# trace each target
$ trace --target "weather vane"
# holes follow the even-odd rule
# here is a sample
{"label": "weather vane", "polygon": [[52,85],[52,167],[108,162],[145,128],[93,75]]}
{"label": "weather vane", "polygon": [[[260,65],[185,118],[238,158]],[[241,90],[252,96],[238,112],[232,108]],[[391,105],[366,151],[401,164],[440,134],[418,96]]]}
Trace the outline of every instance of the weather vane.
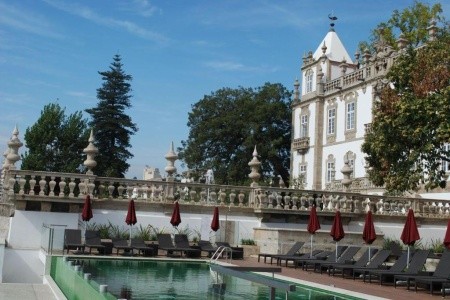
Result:
{"label": "weather vane", "polygon": [[330,26],[333,30],[334,28],[335,23],[334,22],[338,19],[335,15],[334,17],[334,12],[332,12],[332,13],[328,15],[328,17],[330,20],[331,21]]}

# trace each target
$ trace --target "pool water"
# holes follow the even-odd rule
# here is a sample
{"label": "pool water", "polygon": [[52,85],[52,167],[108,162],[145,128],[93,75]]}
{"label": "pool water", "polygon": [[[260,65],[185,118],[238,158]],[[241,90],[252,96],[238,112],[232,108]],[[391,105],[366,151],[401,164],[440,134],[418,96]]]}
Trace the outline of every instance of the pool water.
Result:
{"label": "pool water", "polygon": [[[175,299],[179,300],[190,299],[222,299],[226,300],[251,299],[269,299],[270,289],[265,286],[234,277],[219,275],[211,271],[208,264],[204,262],[153,260],[97,259],[78,259],[74,264],[80,264],[83,273],[91,273],[91,282],[95,282],[96,286],[106,284],[110,293],[116,298],[141,300],[154,299]],[[276,299],[334,299],[338,300],[358,298],[337,294],[296,284],[296,291],[289,293],[287,298],[283,291],[276,292]],[[66,295],[77,294],[72,291],[67,293],[61,288]],[[69,297],[67,299],[82,299],[75,297]]]}

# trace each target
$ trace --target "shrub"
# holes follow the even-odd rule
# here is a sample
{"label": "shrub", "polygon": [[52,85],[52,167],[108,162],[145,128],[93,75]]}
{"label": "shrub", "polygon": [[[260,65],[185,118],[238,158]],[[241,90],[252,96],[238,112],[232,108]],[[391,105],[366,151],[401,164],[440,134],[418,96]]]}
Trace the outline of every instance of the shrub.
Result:
{"label": "shrub", "polygon": [[252,239],[241,239],[241,245],[256,245],[256,242]]}

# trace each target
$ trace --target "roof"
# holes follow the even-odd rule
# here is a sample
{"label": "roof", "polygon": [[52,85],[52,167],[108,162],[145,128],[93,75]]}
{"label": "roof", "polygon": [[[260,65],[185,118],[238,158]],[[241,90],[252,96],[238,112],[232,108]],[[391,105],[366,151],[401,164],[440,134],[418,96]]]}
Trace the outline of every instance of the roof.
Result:
{"label": "roof", "polygon": [[334,30],[330,30],[324,38],[319,45],[317,49],[314,53],[313,58],[317,61],[322,55],[322,48],[324,44],[327,48],[325,54],[329,60],[334,61],[340,62],[344,59],[349,63],[353,62],[352,61],[351,57],[350,57],[342,43],[337,34]]}

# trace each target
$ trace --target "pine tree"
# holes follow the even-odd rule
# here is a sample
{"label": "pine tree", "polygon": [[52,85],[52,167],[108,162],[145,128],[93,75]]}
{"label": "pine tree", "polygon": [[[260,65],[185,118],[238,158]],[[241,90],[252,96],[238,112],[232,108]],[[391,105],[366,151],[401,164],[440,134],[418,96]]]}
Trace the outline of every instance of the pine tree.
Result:
{"label": "pine tree", "polygon": [[130,98],[132,76],[125,73],[123,67],[120,55],[116,54],[113,58],[109,71],[97,72],[101,75],[103,82],[102,87],[97,90],[98,103],[96,107],[86,110],[92,117],[90,124],[94,131],[96,148],[100,151],[96,157],[97,165],[93,170],[96,175],[111,177],[118,177],[122,178],[129,167],[127,159],[134,157],[129,151],[130,146],[130,136],[137,132],[137,127],[125,112],[126,109],[131,107]]}

